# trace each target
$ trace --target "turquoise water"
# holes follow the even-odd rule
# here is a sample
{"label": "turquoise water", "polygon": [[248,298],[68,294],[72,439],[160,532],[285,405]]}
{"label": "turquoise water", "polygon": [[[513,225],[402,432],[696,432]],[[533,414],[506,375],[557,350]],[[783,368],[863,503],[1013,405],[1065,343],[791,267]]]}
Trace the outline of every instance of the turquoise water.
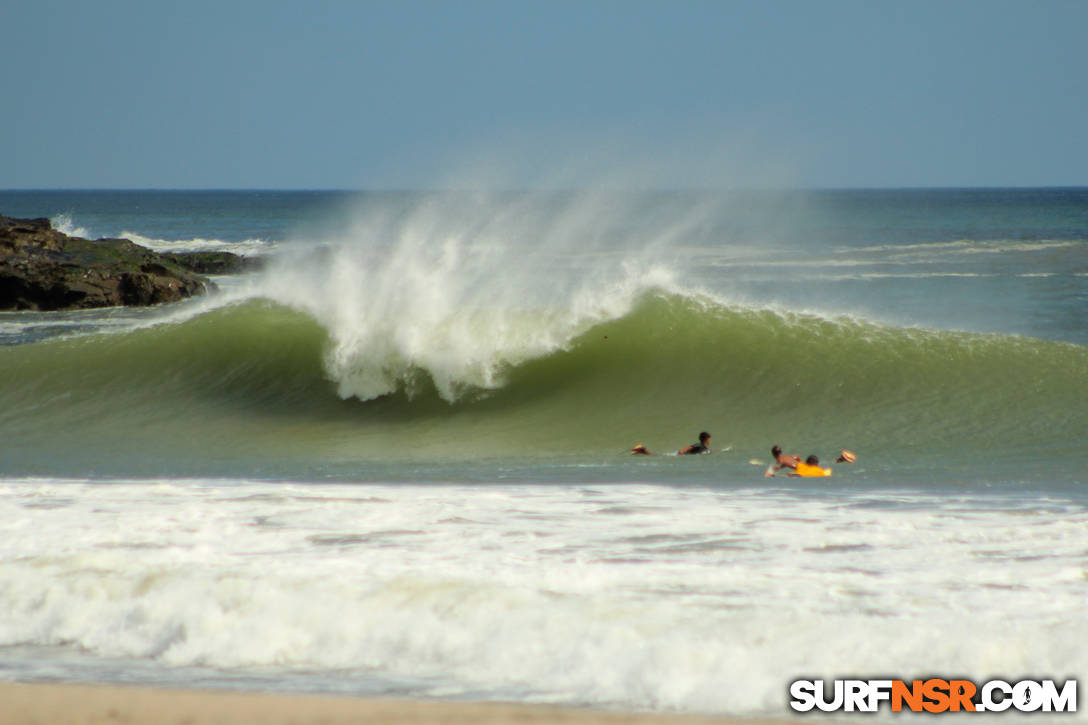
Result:
{"label": "turquoise water", "polygon": [[[1088,189],[701,193],[0,192],[0,214],[52,218],[56,227],[89,238],[126,236],[159,249],[229,249],[270,259],[262,273],[217,279],[218,291],[204,298],[152,309],[0,314],[0,606],[13,613],[0,628],[0,677],[79,679],[536,701],[742,714],[784,714],[786,683],[803,675],[1062,676],[1088,672],[1080,642],[1088,574]],[[835,473],[820,482],[762,476],[775,443],[798,455],[817,454]],[[635,442],[666,454],[692,442],[700,430],[712,432],[711,456],[630,456]],[[854,465],[832,463],[843,447],[859,454]]]}

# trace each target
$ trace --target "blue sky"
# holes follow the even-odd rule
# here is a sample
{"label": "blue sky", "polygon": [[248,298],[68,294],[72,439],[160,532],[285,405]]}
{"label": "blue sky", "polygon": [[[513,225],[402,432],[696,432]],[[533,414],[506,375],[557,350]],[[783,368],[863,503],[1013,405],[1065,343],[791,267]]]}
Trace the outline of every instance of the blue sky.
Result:
{"label": "blue sky", "polygon": [[1081,0],[804,1],[698,2],[669,1],[325,2],[202,2],[6,0],[0,7],[0,188],[392,188],[561,185],[863,187],[1088,185],[1088,3]]}

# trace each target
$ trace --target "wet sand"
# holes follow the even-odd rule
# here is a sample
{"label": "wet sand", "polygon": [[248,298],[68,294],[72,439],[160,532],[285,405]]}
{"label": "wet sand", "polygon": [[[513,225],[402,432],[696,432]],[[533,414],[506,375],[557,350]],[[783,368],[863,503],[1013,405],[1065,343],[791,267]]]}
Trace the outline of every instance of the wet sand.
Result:
{"label": "wet sand", "polygon": [[125,723],[135,725],[235,725],[241,723],[260,723],[264,725],[346,725],[350,723],[388,723],[396,725],[420,725],[433,723],[498,725],[559,723],[563,725],[651,725],[770,725],[789,721],[643,713],[627,713],[518,704],[416,701],[350,697],[158,689],[154,688],[89,685],[0,683],[0,725],[88,725]]}

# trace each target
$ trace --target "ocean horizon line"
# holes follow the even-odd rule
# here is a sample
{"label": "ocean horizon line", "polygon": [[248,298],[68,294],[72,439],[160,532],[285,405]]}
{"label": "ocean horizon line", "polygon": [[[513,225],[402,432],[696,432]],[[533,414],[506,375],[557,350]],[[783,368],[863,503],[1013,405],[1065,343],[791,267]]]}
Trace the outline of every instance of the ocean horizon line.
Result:
{"label": "ocean horizon line", "polygon": [[357,188],[283,187],[134,187],[127,186],[77,187],[14,187],[0,188],[0,193],[225,193],[357,194],[378,193],[398,194],[405,193],[577,193],[590,191],[640,194],[651,193],[789,193],[859,192],[1004,191],[1088,191],[1088,184],[1076,185],[998,185],[972,186],[968,185],[840,186],[808,186],[664,187],[631,188],[607,186],[555,187],[440,187],[436,186],[404,187],[361,187]]}

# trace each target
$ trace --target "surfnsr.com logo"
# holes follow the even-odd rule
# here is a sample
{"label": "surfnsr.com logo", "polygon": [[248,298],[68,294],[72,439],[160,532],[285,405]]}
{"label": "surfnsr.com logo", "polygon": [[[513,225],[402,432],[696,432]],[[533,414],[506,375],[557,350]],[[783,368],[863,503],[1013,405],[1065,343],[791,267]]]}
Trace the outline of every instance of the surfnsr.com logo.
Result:
{"label": "surfnsr.com logo", "polygon": [[790,706],[794,711],[807,712],[817,709],[826,712],[876,712],[886,703],[893,712],[909,711],[932,713],[968,712],[978,713],[1013,710],[1025,713],[1038,712],[1077,712],[1077,680],[1067,680],[1059,686],[1054,680],[1024,680],[1012,683],[1001,680],[991,680],[980,685],[968,680],[931,678],[925,680],[873,679],[869,680],[851,679],[829,681],[819,680],[797,680],[790,684]]}

